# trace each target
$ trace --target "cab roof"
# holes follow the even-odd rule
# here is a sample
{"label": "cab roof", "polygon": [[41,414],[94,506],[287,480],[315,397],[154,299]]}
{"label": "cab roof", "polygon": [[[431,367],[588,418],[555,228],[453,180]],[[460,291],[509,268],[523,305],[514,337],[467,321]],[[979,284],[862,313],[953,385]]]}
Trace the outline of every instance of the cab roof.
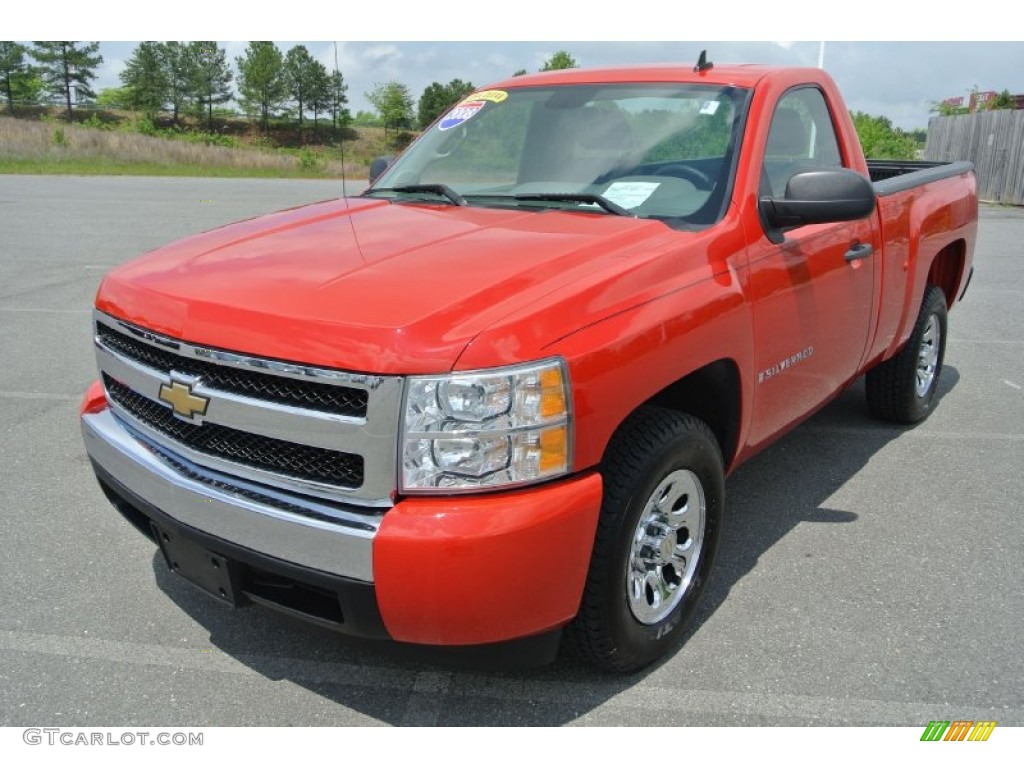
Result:
{"label": "cab roof", "polygon": [[[635,82],[660,82],[701,83],[752,88],[761,80],[774,74],[795,73],[795,68],[787,67],[747,64],[718,66],[695,73],[693,63],[661,64],[636,65],[600,68],[576,68],[522,75],[506,79],[490,86],[496,88],[507,88],[564,84],[626,83]],[[807,69],[808,80],[814,81],[823,74],[820,69]]]}

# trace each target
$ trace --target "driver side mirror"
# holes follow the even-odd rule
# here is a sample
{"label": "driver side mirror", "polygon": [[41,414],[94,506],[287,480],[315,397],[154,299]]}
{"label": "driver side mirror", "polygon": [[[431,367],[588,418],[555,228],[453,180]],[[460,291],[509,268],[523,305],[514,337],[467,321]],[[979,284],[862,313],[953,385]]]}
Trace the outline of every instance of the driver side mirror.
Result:
{"label": "driver side mirror", "polygon": [[796,173],[788,180],[784,197],[761,197],[758,202],[759,211],[768,239],[776,244],[784,241],[784,231],[809,224],[849,221],[867,218],[876,208],[876,197],[874,188],[869,180],[860,174],[848,169],[821,169]]}
{"label": "driver side mirror", "polygon": [[394,155],[382,156],[374,158],[371,162],[369,170],[369,182],[372,184],[390,165],[395,159]]}

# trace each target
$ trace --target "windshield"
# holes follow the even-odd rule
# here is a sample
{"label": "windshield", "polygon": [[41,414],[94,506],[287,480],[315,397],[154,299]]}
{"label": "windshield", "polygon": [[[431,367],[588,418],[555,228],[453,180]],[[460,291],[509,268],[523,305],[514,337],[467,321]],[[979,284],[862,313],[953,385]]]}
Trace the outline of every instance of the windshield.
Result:
{"label": "windshield", "polygon": [[434,124],[369,189],[366,195],[467,205],[560,208],[661,219],[687,226],[709,225],[723,216],[733,175],[733,160],[749,91],[732,87],[684,84],[611,84],[513,88],[478,92],[466,98]]}

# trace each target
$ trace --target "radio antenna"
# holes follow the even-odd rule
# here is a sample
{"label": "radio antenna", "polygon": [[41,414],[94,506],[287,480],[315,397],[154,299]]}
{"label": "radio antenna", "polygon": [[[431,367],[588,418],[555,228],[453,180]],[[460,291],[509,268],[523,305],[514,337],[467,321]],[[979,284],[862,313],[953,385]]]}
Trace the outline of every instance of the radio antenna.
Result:
{"label": "radio antenna", "polygon": [[713,63],[707,60],[707,53],[706,49],[701,51],[698,61],[693,71],[699,73],[713,69]]}
{"label": "radio antenna", "polygon": [[[347,197],[344,142],[345,136],[344,116],[342,112],[341,117],[340,150],[342,167],[341,171],[342,177],[342,194],[348,206]],[[337,89],[339,71],[338,64],[337,41],[333,41],[334,53],[334,68],[335,80],[334,84]],[[336,120],[338,115],[341,111],[339,92],[337,90],[333,95],[335,100]]]}
{"label": "radio antenna", "polygon": [[[347,195],[344,145],[346,128],[344,124],[344,113],[341,109],[340,100],[340,92],[335,92],[334,97],[339,99],[335,109],[342,113],[342,121],[340,137],[340,148],[342,167],[342,195],[346,212],[350,214],[346,216],[350,227],[357,252],[361,255],[362,252],[353,218],[350,211],[350,205]],[[337,41],[333,41],[334,51],[334,69],[336,77],[336,84],[340,84],[340,75],[338,67],[337,45]]]}

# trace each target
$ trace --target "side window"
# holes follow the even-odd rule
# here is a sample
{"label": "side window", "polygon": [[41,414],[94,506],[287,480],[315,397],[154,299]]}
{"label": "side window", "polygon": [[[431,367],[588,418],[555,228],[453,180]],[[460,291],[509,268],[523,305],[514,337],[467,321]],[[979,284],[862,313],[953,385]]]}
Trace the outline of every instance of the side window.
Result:
{"label": "side window", "polygon": [[842,163],[836,134],[824,96],[816,87],[805,87],[791,90],[782,97],[776,107],[770,127],[761,179],[761,193],[780,197],[784,195],[787,182],[794,173],[812,169],[841,167]]}

